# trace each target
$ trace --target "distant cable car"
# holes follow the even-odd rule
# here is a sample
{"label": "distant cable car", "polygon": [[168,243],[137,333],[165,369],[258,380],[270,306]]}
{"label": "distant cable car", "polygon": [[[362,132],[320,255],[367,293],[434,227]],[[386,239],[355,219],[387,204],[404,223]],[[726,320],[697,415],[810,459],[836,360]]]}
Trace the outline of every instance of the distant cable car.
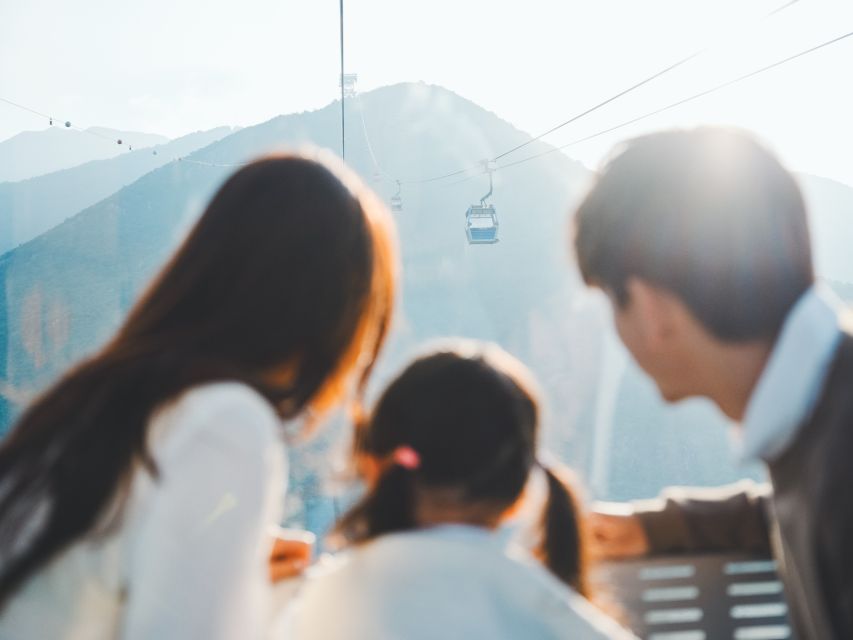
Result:
{"label": "distant cable car", "polygon": [[401,185],[399,180],[396,181],[397,186],[397,190],[396,194],[391,197],[391,210],[394,212],[403,212],[403,204],[401,194]]}
{"label": "distant cable car", "polygon": [[49,121],[50,126],[53,126],[53,118],[51,117],[50,116]]}
{"label": "distant cable car", "polygon": [[71,126],[71,122],[66,120],[65,125],[66,128],[70,128]]}
{"label": "distant cable car", "polygon": [[490,186],[489,190],[481,199],[479,205],[471,205],[466,212],[466,236],[469,244],[493,244],[498,242],[498,235],[499,223],[494,205],[486,203],[487,198],[492,195],[493,189],[492,173],[493,169],[487,165]]}
{"label": "distant cable car", "polygon": [[153,155],[156,155],[154,156],[158,155],[158,151],[156,149],[154,150],[153,151]]}
{"label": "distant cable car", "polygon": [[122,145],[122,141],[121,139],[117,139],[117,143],[118,145]]}

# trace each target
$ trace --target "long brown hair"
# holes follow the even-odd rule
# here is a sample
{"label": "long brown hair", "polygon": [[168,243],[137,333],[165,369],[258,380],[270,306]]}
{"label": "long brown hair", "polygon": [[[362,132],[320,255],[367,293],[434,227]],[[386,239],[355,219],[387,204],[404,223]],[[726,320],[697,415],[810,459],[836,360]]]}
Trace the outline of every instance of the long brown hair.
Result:
{"label": "long brown hair", "polygon": [[[0,446],[0,608],[23,581],[82,535],[100,530],[105,512],[122,503],[132,471],[142,465],[156,476],[157,469],[148,449],[148,424],[154,411],[192,386],[231,379],[251,386],[276,407],[282,417],[295,417],[308,407],[324,408],[341,399],[349,379],[356,379],[355,399],[359,398],[387,333],[394,303],[396,248],[392,219],[378,199],[340,164],[299,155],[280,155],[260,159],[234,173],[220,189],[184,242],[132,310],[115,336],[100,352],[72,369],[25,412]],[[44,515],[32,528],[36,511]]]}
{"label": "long brown hair", "polygon": [[[533,469],[540,466],[547,478],[548,496],[540,523],[540,542],[535,552],[552,574],[588,597],[586,539],[580,507],[571,487],[537,456],[539,412],[532,378],[522,364],[496,347],[462,343],[451,349],[440,350],[415,360],[385,390],[368,420],[357,429],[355,454],[383,462],[380,475],[362,500],[340,520],[337,533],[352,544],[364,543],[388,533],[417,529],[416,512],[419,498],[432,492],[452,493],[459,507],[504,513],[520,499]],[[394,458],[402,449],[416,456],[418,464],[402,464]]]}

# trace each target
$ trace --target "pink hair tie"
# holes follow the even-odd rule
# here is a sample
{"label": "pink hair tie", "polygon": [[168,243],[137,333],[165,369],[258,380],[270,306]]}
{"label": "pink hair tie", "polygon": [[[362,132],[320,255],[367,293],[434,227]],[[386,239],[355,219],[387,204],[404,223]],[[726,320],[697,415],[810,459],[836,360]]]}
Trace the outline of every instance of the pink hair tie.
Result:
{"label": "pink hair tie", "polygon": [[400,446],[393,451],[392,458],[395,463],[404,468],[410,470],[416,470],[420,465],[420,456],[411,446]]}

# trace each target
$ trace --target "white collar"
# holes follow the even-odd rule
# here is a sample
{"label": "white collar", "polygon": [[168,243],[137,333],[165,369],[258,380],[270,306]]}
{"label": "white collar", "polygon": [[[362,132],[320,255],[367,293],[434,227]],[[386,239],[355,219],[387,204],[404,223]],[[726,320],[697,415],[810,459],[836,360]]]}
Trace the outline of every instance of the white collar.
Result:
{"label": "white collar", "polygon": [[494,529],[474,525],[458,523],[446,523],[420,528],[398,532],[377,538],[376,542],[405,539],[414,540],[435,540],[450,541],[462,544],[471,544],[478,547],[490,547],[503,551],[514,546],[517,528],[505,523]]}
{"label": "white collar", "polygon": [[827,287],[813,286],[797,301],[787,317],[767,363],[749,400],[739,434],[735,439],[735,447],[742,460],[761,458],[766,461],[774,459],[786,449],[814,408],[824,384],[834,355],[841,338],[840,315],[843,308],[839,299]]}

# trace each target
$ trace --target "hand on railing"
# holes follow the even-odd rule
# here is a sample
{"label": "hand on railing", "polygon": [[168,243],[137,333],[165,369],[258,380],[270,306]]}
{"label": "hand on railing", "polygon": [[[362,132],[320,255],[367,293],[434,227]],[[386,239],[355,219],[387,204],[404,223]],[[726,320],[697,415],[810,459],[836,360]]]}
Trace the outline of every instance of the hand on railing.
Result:
{"label": "hand on railing", "polygon": [[617,503],[597,503],[588,520],[591,536],[590,544],[593,558],[601,560],[618,560],[647,555],[650,549],[648,538],[639,519],[633,512],[629,505]]}
{"label": "hand on railing", "polygon": [[272,532],[274,541],[270,557],[270,578],[273,583],[300,576],[310,565],[316,538],[313,533],[299,529],[288,529],[277,527]]}

